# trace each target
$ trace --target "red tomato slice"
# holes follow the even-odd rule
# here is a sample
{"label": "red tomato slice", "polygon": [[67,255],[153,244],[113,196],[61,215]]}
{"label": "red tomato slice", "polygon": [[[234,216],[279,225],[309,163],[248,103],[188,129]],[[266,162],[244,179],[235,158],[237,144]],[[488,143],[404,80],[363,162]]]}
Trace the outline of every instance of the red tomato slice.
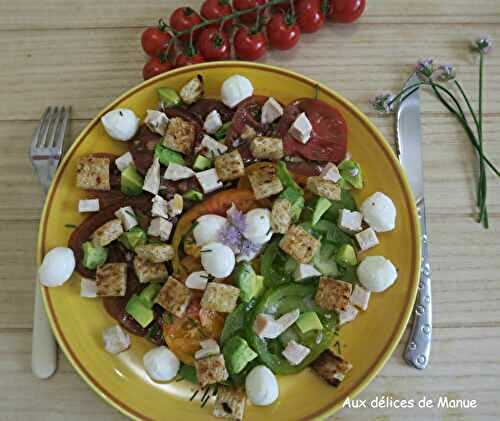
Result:
{"label": "red tomato slice", "polygon": [[[283,116],[280,121],[278,132],[283,139],[285,152],[288,155],[299,155],[307,159],[322,162],[331,162],[338,163],[344,159],[347,149],[347,125],[340,112],[333,107],[320,100],[307,98],[296,100],[289,104],[286,108]],[[313,129],[310,140],[305,144],[303,144],[293,138],[287,131],[301,112],[305,112],[312,125]]]}

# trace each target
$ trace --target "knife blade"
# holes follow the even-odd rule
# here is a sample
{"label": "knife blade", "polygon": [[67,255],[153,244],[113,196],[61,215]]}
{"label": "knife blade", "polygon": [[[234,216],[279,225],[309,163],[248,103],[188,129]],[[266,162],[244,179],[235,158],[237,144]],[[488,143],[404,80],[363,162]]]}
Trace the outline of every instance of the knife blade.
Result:
{"label": "knife blade", "polygon": [[[430,355],[432,338],[432,309],[431,286],[431,273],[429,261],[428,241],[424,194],[424,179],[422,155],[421,123],[420,108],[420,90],[417,89],[403,101],[399,103],[396,115],[396,147],[399,160],[406,173],[415,199],[420,226],[421,246],[420,278],[418,286],[418,292],[414,310],[414,319],[409,339],[405,351],[404,356],[407,363],[419,369],[424,369],[428,364]],[[405,84],[405,89],[419,82],[418,76],[414,73]]]}

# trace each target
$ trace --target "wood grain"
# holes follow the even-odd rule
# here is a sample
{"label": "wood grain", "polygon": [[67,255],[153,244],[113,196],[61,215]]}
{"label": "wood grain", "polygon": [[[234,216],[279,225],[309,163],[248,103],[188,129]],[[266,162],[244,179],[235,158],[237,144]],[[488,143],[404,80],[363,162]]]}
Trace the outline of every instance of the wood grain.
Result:
{"label": "wood grain", "polygon": [[[117,412],[97,397],[61,355],[59,371],[53,379],[44,382],[33,379],[30,369],[30,358],[35,244],[43,197],[27,158],[27,149],[36,123],[46,105],[71,104],[74,108],[69,139],[73,139],[96,112],[118,95],[141,81],[141,69],[145,60],[139,46],[141,29],[186,2],[151,0],[137,2],[82,0],[19,0],[15,2],[0,0],[0,139],[2,150],[0,157],[0,219],[2,239],[0,249],[0,409],[2,420],[124,419]],[[429,216],[434,303],[434,341],[430,366],[424,373],[407,367],[401,357],[404,340],[381,373],[359,397],[368,401],[383,396],[401,399],[447,396],[452,399],[478,399],[480,406],[476,410],[442,409],[423,410],[383,409],[342,410],[335,420],[495,420],[500,418],[500,359],[500,283],[498,257],[500,253],[500,187],[498,180],[490,176],[489,204],[491,229],[487,232],[474,222],[474,158],[466,138],[456,123],[429,94],[423,97],[423,130],[426,194]],[[271,52],[263,62],[280,65],[308,75],[339,91],[368,114],[390,142],[394,136],[392,119],[378,116],[369,108],[368,99],[381,90],[397,90],[404,82],[416,59],[430,55],[440,62],[455,64],[466,89],[475,96],[477,92],[477,66],[468,50],[468,42],[479,34],[488,33],[500,40],[500,8],[497,0],[423,0],[410,2],[397,0],[369,0],[367,14],[355,25],[330,24],[318,34],[303,36],[299,47],[287,53]],[[485,109],[486,149],[494,162],[500,162],[500,55],[497,50],[487,59]]]}

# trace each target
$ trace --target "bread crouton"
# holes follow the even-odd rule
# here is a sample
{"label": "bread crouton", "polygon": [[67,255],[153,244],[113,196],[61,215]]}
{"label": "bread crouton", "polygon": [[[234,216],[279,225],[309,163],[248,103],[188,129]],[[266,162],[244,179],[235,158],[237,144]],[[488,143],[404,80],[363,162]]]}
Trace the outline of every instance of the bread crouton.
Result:
{"label": "bread crouton", "polygon": [[175,117],[171,119],[162,142],[163,145],[175,151],[185,154],[191,153],[194,144],[196,132],[194,125],[186,121],[179,117]]}
{"label": "bread crouton", "polygon": [[288,230],[290,226],[292,218],[291,211],[292,206],[289,200],[283,198],[279,198],[274,201],[272,208],[271,216],[272,228],[275,233],[285,234]]}
{"label": "bread crouton", "polygon": [[257,134],[255,130],[255,129],[248,125],[245,125],[241,134],[240,135],[240,139],[243,141],[248,141],[253,139]]}
{"label": "bread crouton", "polygon": [[243,161],[239,151],[236,149],[231,152],[221,155],[215,158],[215,168],[218,176],[220,180],[224,181],[228,181],[235,180],[241,177],[245,174],[245,169]]}
{"label": "bread crouton", "polygon": [[279,193],[283,190],[283,186],[277,175],[275,165],[271,163],[266,163],[261,165],[260,165],[253,170],[247,172],[248,177],[256,199],[262,199]]}
{"label": "bread crouton", "polygon": [[107,191],[111,189],[110,182],[110,159],[105,157],[98,157],[91,155],[90,155],[79,158],[77,165],[77,177],[76,184],[78,188]]}
{"label": "bread crouton", "polygon": [[344,379],[347,372],[351,370],[352,366],[351,364],[343,359],[339,356],[335,355],[330,351],[326,350],[312,363],[311,368],[321,377],[334,387],[338,386]]}
{"label": "bread crouton", "polygon": [[245,408],[246,396],[243,390],[240,388],[222,386],[218,388],[216,400],[214,407],[213,413],[214,417],[227,418],[238,421],[242,421]]}
{"label": "bread crouton", "polygon": [[194,364],[196,369],[197,378],[199,383],[202,388],[209,385],[214,384],[227,380],[229,375],[225,365],[225,361],[223,355],[219,354],[220,355],[210,356],[199,360],[195,360]]}
{"label": "bread crouton", "polygon": [[312,176],[308,177],[306,186],[308,190],[315,194],[326,198],[333,201],[341,199],[341,188],[337,184],[330,180],[324,179],[318,176]]}
{"label": "bread crouton", "polygon": [[106,246],[115,240],[119,238],[124,231],[120,219],[116,218],[109,221],[104,224],[96,230],[94,232],[90,237],[92,242],[93,246],[97,247],[98,246],[102,247]]}
{"label": "bread crouton", "polygon": [[309,263],[317,252],[320,246],[320,240],[319,240],[310,234],[303,228],[299,226],[292,226],[281,240],[279,245],[282,250],[300,263]]}
{"label": "bread crouton", "polygon": [[208,284],[201,301],[201,307],[210,310],[212,310],[224,313],[229,313],[233,311],[236,306],[236,303],[240,293],[239,289],[233,286],[214,282]]}
{"label": "bread crouton", "polygon": [[348,307],[352,289],[352,284],[329,277],[321,276],[315,298],[315,302],[322,308],[329,310],[345,311]]}
{"label": "bread crouton", "polygon": [[284,155],[283,142],[281,138],[268,137],[261,136],[257,136],[252,139],[250,145],[250,149],[253,156],[258,159],[269,160],[277,160],[281,159]]}
{"label": "bread crouton", "polygon": [[139,256],[153,263],[160,263],[170,261],[174,256],[174,250],[172,246],[168,244],[146,244],[135,247],[135,253]]}
{"label": "bread crouton", "polygon": [[160,291],[155,301],[158,304],[166,310],[170,312],[177,317],[183,317],[191,300],[191,292],[185,285],[174,277],[170,276]]}
{"label": "bread crouton", "polygon": [[192,104],[202,97],[204,93],[204,88],[203,77],[198,74],[198,75],[185,84],[180,90],[179,95],[185,104]]}
{"label": "bread crouton", "polygon": [[127,263],[108,263],[98,267],[96,271],[96,284],[97,296],[106,297],[121,296],[125,296],[127,284]]}
{"label": "bread crouton", "polygon": [[165,281],[168,277],[168,272],[166,267],[164,263],[154,263],[138,255],[134,257],[133,263],[134,269],[140,283],[157,282]]}

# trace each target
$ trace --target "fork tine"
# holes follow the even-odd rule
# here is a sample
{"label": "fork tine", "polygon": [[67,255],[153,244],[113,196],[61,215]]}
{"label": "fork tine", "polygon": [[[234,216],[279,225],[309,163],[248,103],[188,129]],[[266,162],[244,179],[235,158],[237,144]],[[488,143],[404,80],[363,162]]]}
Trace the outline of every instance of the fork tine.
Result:
{"label": "fork tine", "polygon": [[52,148],[54,144],[57,135],[61,120],[63,112],[64,112],[64,107],[56,107],[57,111],[58,110],[54,117],[54,120],[50,134],[48,137],[47,142],[47,147]]}
{"label": "fork tine", "polygon": [[48,121],[48,117],[51,111],[51,107],[47,107],[42,116],[33,134],[32,138],[31,149],[33,149],[39,146],[41,137],[41,134],[45,127]]}
{"label": "fork tine", "polygon": [[56,120],[56,116],[58,111],[58,107],[53,107],[52,111],[49,118],[48,124],[45,131],[44,131],[40,146],[42,147],[46,147],[50,146],[49,141],[52,135],[54,129],[54,125]]}
{"label": "fork tine", "polygon": [[56,148],[58,155],[61,154],[64,142],[65,135],[69,118],[71,111],[71,106],[69,106],[67,111],[64,106],[62,109],[62,113],[57,129],[57,133],[54,139],[54,143],[53,147]]}

